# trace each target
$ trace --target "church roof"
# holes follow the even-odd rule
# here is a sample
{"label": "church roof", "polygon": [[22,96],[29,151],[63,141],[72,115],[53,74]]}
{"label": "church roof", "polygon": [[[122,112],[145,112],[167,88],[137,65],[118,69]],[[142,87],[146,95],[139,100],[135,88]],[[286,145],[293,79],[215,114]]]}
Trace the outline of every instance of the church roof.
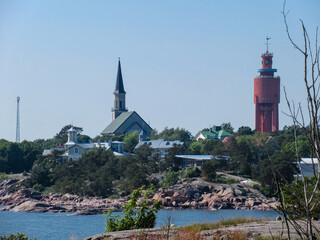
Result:
{"label": "church roof", "polygon": [[123,112],[114,120],[100,133],[102,134],[112,134],[116,133],[117,129],[135,112],[133,111],[129,111],[131,112]]}
{"label": "church roof", "polygon": [[116,85],[114,93],[126,93],[124,89],[124,86],[122,77],[121,66],[120,60],[119,58],[118,66],[118,70],[117,74]]}
{"label": "church roof", "polygon": [[133,125],[138,124],[145,131],[151,132],[152,128],[134,111],[129,111],[131,112],[123,112],[105,128],[101,133],[102,135],[109,134],[114,134],[119,132],[119,133],[123,134],[127,133],[128,129],[129,131]]}

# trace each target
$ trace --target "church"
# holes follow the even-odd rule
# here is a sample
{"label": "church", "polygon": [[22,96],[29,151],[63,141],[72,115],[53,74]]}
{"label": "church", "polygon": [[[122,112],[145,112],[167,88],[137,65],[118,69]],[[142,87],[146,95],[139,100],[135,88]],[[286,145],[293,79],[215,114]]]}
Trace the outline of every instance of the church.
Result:
{"label": "church", "polygon": [[112,121],[101,133],[102,135],[129,134],[137,131],[141,137],[146,138],[151,136],[152,129],[142,118],[137,112],[133,111],[129,111],[126,107],[126,93],[124,89],[121,67],[120,58],[118,64],[118,69],[116,81],[116,85],[114,93],[114,102],[112,110]]}

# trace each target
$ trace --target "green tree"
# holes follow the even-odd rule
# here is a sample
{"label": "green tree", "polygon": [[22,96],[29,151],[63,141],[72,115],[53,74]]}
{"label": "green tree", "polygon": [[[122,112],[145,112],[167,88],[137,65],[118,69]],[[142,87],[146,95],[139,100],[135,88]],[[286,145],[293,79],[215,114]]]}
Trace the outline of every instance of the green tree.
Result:
{"label": "green tree", "polygon": [[169,170],[165,172],[164,177],[163,181],[162,179],[162,185],[161,183],[162,187],[163,187],[167,188],[177,183],[179,179],[179,172],[172,171],[174,170],[170,168]]}
{"label": "green tree", "polygon": [[[289,184],[285,184],[281,189],[281,194],[283,205],[279,205],[278,208],[281,212],[286,213],[290,219],[300,219],[309,217],[320,218],[320,188],[316,186],[316,177],[309,178],[305,177],[304,182],[300,179]],[[309,204],[312,211],[307,213],[307,208],[304,207],[304,203],[300,200],[305,198],[304,194],[307,194],[307,198],[311,200]],[[302,190],[306,188],[306,191]],[[313,190],[316,188],[316,191]]]}
{"label": "green tree", "polygon": [[241,126],[238,130],[237,132],[239,136],[246,135],[252,135],[254,133],[250,127],[246,126]]}
{"label": "green tree", "polygon": [[134,132],[126,135],[123,140],[124,142],[125,147],[124,147],[126,152],[133,152],[135,147],[139,142],[139,135],[137,131]]}
{"label": "green tree", "polygon": [[291,183],[294,179],[294,176],[297,172],[297,167],[295,164],[295,157],[294,152],[285,150],[287,149],[282,149],[281,151],[277,151],[271,156],[261,161],[259,165],[259,171],[256,175],[261,183],[263,187],[268,187],[271,195],[276,193],[277,187],[276,180],[281,186],[287,183]]}
{"label": "green tree", "polygon": [[160,210],[161,202],[157,201],[150,203],[149,199],[150,199],[153,192],[153,189],[150,188],[144,191],[143,188],[133,191],[131,195],[128,203],[124,204],[122,213],[123,217],[112,215],[112,210],[105,214],[106,224],[106,228],[105,232],[110,232],[127,230],[136,229],[153,228],[155,226],[157,215],[156,217],[156,213]]}
{"label": "green tree", "polygon": [[169,149],[168,153],[165,158],[164,164],[162,168],[162,170],[166,169],[171,168],[175,171],[177,171],[180,169],[181,165],[181,160],[175,157],[176,155],[180,155],[185,153],[185,149],[184,146],[180,145],[174,145],[173,147]]}
{"label": "green tree", "polygon": [[54,137],[59,145],[66,143],[68,139],[67,131],[72,127],[74,127],[79,133],[83,131],[83,128],[74,126],[70,124],[65,126],[60,130],[61,131],[54,136],[56,137]]}
{"label": "green tree", "polygon": [[190,132],[182,128],[171,128],[165,127],[165,129],[161,132],[159,134],[155,134],[158,132],[154,131],[153,135],[153,139],[163,139],[171,141],[174,140],[179,140],[183,142],[186,142],[191,141],[192,137],[193,138]]}
{"label": "green tree", "polygon": [[222,130],[224,130],[230,133],[233,133],[234,128],[232,126],[230,122],[225,122],[227,123],[222,123],[221,126]]}
{"label": "green tree", "polygon": [[201,174],[203,178],[207,181],[213,182],[216,178],[216,165],[214,161],[212,160],[208,161],[207,161],[202,164],[201,169],[202,174]]}

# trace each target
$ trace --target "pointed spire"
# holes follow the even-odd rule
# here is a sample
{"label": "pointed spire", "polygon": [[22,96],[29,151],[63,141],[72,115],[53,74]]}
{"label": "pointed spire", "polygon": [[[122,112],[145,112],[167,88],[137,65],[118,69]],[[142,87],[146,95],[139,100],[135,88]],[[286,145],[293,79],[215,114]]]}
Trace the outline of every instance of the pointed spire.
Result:
{"label": "pointed spire", "polygon": [[121,66],[120,59],[119,57],[118,66],[118,70],[116,82],[116,87],[114,93],[126,93],[124,89],[124,86],[122,77]]}

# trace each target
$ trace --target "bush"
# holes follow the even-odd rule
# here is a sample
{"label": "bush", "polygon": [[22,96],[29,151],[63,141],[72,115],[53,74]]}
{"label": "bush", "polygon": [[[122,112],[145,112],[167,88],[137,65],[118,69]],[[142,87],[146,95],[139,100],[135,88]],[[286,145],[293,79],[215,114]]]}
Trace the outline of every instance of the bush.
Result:
{"label": "bush", "polygon": [[179,172],[175,172],[171,169],[170,169],[165,173],[164,178],[162,181],[162,187],[168,188],[169,187],[177,183],[179,179]]}
{"label": "bush", "polygon": [[[157,201],[150,203],[149,200],[154,189],[149,188],[143,193],[143,188],[139,188],[138,190],[134,190],[131,195],[129,202],[123,205],[124,209],[122,213],[123,217],[119,216],[112,216],[112,211],[108,211],[105,215],[106,215],[105,219],[107,219],[105,232],[110,232],[126,230],[134,229],[149,228],[154,228],[156,221],[156,213],[160,210],[161,202]],[[143,200],[138,201],[141,196]]]}
{"label": "bush", "polygon": [[41,191],[40,192],[44,191],[44,187],[40,184],[36,183],[38,184],[34,184],[32,188],[37,191]]}
{"label": "bush", "polygon": [[190,178],[199,177],[201,176],[201,170],[196,167],[192,168],[188,167],[184,172],[184,175],[182,175],[186,178]]}
{"label": "bush", "polygon": [[4,173],[0,173],[0,181],[3,181],[9,179],[8,175]]}
{"label": "bush", "polygon": [[[0,240],[28,240],[30,240],[28,239],[30,238],[29,237],[22,233],[18,233],[16,234],[12,234],[9,236],[3,235],[5,236],[0,236]],[[36,238],[33,239],[29,239],[31,240],[36,240]]]}

